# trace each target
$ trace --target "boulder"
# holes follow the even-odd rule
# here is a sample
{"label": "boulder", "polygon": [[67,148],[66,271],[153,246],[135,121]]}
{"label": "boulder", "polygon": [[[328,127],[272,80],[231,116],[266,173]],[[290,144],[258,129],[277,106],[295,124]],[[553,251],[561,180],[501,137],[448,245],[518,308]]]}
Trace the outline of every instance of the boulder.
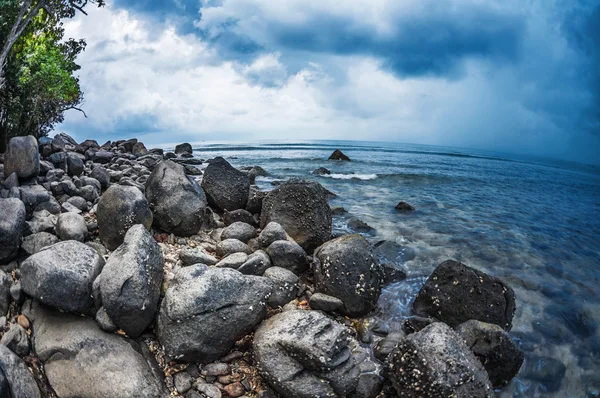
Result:
{"label": "boulder", "polygon": [[341,151],[342,150],[337,149],[329,156],[328,160],[338,160],[349,161],[352,160]]}
{"label": "boulder", "polygon": [[11,138],[7,147],[4,159],[4,175],[9,176],[15,171],[19,179],[24,180],[38,176],[40,169],[40,156],[37,141],[34,136],[21,136]]}
{"label": "boulder", "polygon": [[71,204],[83,212],[87,211],[88,207],[87,202],[83,197],[79,196],[74,196],[69,198],[66,202]]}
{"label": "boulder", "polygon": [[331,173],[331,171],[326,168],[322,167],[319,167],[319,168],[313,171],[312,174],[315,175],[330,175]]}
{"label": "boulder", "polygon": [[213,159],[205,170],[202,185],[210,205],[219,209],[229,211],[239,209],[245,209],[249,197],[250,181],[247,174],[232,167],[224,158],[218,157]]}
{"label": "boulder", "polygon": [[163,257],[158,245],[144,225],[138,224],[130,228],[125,236],[124,241],[110,256],[99,277],[99,283],[102,305],[113,322],[130,336],[137,337],[152,323],[156,312],[163,280]]}
{"label": "boulder", "polygon": [[20,397],[27,398],[42,398],[34,378],[24,361],[4,345],[0,344],[0,396],[4,398]]}
{"label": "boulder", "polygon": [[456,330],[461,336],[467,345],[483,365],[487,372],[490,380],[494,387],[500,387],[506,384],[516,376],[524,360],[524,354],[511,339],[507,332],[497,325],[490,324],[475,320],[470,320],[458,326]]}
{"label": "boulder", "polygon": [[267,192],[261,191],[255,186],[251,186],[248,201],[246,207],[246,211],[252,214],[260,214],[264,198],[267,194]]}
{"label": "boulder", "polygon": [[224,211],[223,216],[223,221],[226,226],[230,225],[236,222],[242,222],[247,224],[254,225],[255,223],[254,219],[253,214],[246,210],[242,209],[238,209],[231,211]]}
{"label": "boulder", "polygon": [[101,189],[105,190],[108,188],[110,181],[110,176],[108,172],[104,167],[100,166],[95,166],[90,173],[90,177],[94,178],[95,179],[100,182],[101,188]]}
{"label": "boulder", "polygon": [[284,268],[289,270],[297,275],[301,274],[309,268],[309,260],[302,247],[292,240],[279,240],[270,244],[266,251],[270,258],[273,265],[279,267]]}
{"label": "boulder", "polygon": [[179,252],[179,256],[183,266],[188,266],[196,264],[204,264],[209,266],[214,265],[219,261],[215,257],[209,254],[204,252],[200,249],[194,248],[184,248]]}
{"label": "boulder", "polygon": [[279,224],[275,222],[269,222],[263,229],[260,234],[258,238],[259,243],[261,247],[266,248],[270,246],[274,242],[280,240],[287,240],[287,235],[283,227]]}
{"label": "boulder", "polygon": [[275,266],[269,268],[264,272],[263,276],[270,279],[273,283],[273,288],[272,293],[268,300],[268,306],[275,307],[283,306],[288,303],[296,297],[298,278],[293,272],[287,269]]}
{"label": "boulder", "polygon": [[248,256],[247,260],[237,269],[240,272],[247,275],[255,275],[259,276],[263,275],[268,268],[272,266],[270,259],[266,252],[262,250],[258,250]]}
{"label": "boulder", "polygon": [[83,173],[84,169],[84,165],[83,160],[79,157],[73,154],[68,154],[66,160],[67,168],[67,172],[69,176],[79,176]]}
{"label": "boulder", "polygon": [[107,164],[110,163],[114,156],[115,155],[111,152],[104,150],[99,150],[92,155],[91,160],[95,163],[103,164]]}
{"label": "boulder", "polygon": [[20,248],[28,255],[32,255],[40,251],[44,248],[52,245],[58,242],[59,240],[56,236],[50,233],[46,232],[39,232],[23,238],[23,242]]}
{"label": "boulder", "polygon": [[235,342],[253,330],[266,316],[266,302],[271,292],[271,285],[266,278],[244,275],[235,270],[227,268],[208,268],[200,264],[179,269],[169,287],[162,302],[157,322],[157,334],[159,341],[169,356],[187,361],[210,362],[223,356],[234,346]]}
{"label": "boulder", "polygon": [[224,258],[217,263],[214,267],[223,268],[230,268],[237,269],[248,260],[248,254],[242,252],[238,252],[229,255]]}
{"label": "boulder", "polygon": [[4,199],[0,198],[0,264],[6,263],[13,259],[17,254],[21,243],[22,234],[25,227],[26,211],[24,204],[19,199],[13,198]]}
{"label": "boulder", "polygon": [[79,191],[79,194],[82,198],[88,202],[95,203],[95,202],[99,197],[99,187],[98,190],[95,186],[91,185],[87,185],[82,187]]}
{"label": "boulder", "polygon": [[137,189],[133,187],[118,185],[112,185],[100,198],[97,209],[97,219],[100,239],[105,246],[110,250],[114,250],[122,244],[125,234],[133,225],[140,224],[144,225],[147,230],[151,227],[153,220],[153,216],[145,196]]}
{"label": "boulder", "polygon": [[18,324],[12,324],[9,330],[4,334],[0,340],[0,345],[3,345],[9,348],[9,349],[20,357],[24,357],[29,355],[30,351],[29,342],[29,338],[24,328]]}
{"label": "boulder", "polygon": [[345,327],[317,311],[291,310],[275,315],[261,324],[254,336],[253,347],[256,361],[265,381],[282,396],[298,398],[329,397],[346,397],[358,386],[359,369],[349,346],[351,340]]}
{"label": "boulder", "polygon": [[175,154],[180,155],[186,153],[192,154],[193,153],[193,149],[191,145],[188,143],[183,143],[175,146]]}
{"label": "boulder", "polygon": [[146,185],[146,196],[154,215],[154,225],[164,231],[181,236],[190,236],[196,234],[201,228],[207,204],[205,194],[195,181],[186,176],[183,166],[168,160],[158,164],[150,175]]}
{"label": "boulder", "polygon": [[442,323],[433,323],[417,333],[410,334],[399,342],[388,356],[386,362],[388,376],[398,395],[405,397],[445,397],[468,398],[491,398],[495,397],[491,384],[484,368],[457,333],[448,326]]}
{"label": "boulder", "polygon": [[515,298],[514,291],[501,280],[453,260],[447,260],[439,265],[428,279],[419,292],[412,306],[414,314],[433,317],[453,327],[472,319],[499,325],[508,332],[512,326],[512,321],[515,311]]}
{"label": "boulder", "polygon": [[[62,313],[44,308],[34,303],[31,312],[33,323],[35,350],[39,359],[43,364],[48,381],[58,397],[115,398],[161,398],[168,395],[160,382],[163,376],[148,349],[134,341],[117,335],[103,332],[92,319]],[[24,397],[28,395],[18,395]]]}
{"label": "boulder", "polygon": [[0,318],[6,315],[8,311],[10,302],[10,290],[12,282],[10,277],[4,272],[0,269]]}
{"label": "boulder", "polygon": [[415,211],[416,209],[411,205],[405,202],[400,201],[395,207],[396,210],[406,212]]}
{"label": "boulder", "polygon": [[255,237],[256,233],[255,228],[251,225],[241,222],[234,222],[228,226],[222,231],[221,238],[222,240],[229,239],[236,239],[245,243],[247,243],[250,239]]}
{"label": "boulder", "polygon": [[49,192],[41,185],[30,185],[26,186],[22,186],[19,188],[21,201],[25,204],[25,208],[28,216],[32,214],[34,209],[41,203],[49,201],[51,196]]}
{"label": "boulder", "polygon": [[316,248],[331,238],[332,224],[331,210],[329,206],[324,188],[319,183],[293,180],[274,189],[265,197],[261,214],[261,229],[273,221],[279,223],[292,238],[309,254]]}
{"label": "boulder", "polygon": [[85,219],[81,215],[71,212],[59,214],[55,229],[59,238],[64,241],[75,240],[75,241],[84,242],[88,234]]}
{"label": "boulder", "polygon": [[326,243],[315,252],[314,266],[315,284],[316,291],[335,297],[345,303],[341,313],[353,317],[359,317],[367,314],[375,307],[381,291],[381,275],[379,269],[379,264],[368,241],[360,234],[342,236]]}
{"label": "boulder", "polygon": [[238,240],[234,239],[227,239],[218,243],[216,247],[216,252],[217,256],[221,257],[225,257],[231,254],[241,252],[245,253],[249,253],[249,249],[247,244]]}
{"label": "boulder", "polygon": [[132,154],[136,156],[136,157],[140,157],[148,154],[148,151],[145,146],[142,142],[138,142],[134,144],[131,150]]}
{"label": "boulder", "polygon": [[337,311],[343,307],[344,303],[338,298],[320,293],[314,293],[309,300],[309,304],[311,309],[324,311],[327,312],[332,312]]}
{"label": "boulder", "polygon": [[31,256],[21,264],[21,282],[22,288],[27,294],[45,304],[67,312],[79,314],[89,314],[95,304],[92,296],[93,290],[93,282],[100,273],[105,262],[93,248],[76,241],[63,241],[43,249],[39,252]]}

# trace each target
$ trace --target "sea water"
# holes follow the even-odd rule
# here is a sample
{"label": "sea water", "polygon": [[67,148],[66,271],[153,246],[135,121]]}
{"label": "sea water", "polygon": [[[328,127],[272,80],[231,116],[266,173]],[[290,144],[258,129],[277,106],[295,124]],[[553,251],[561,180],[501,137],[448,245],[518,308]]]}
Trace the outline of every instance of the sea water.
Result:
{"label": "sea water", "polygon": [[[379,317],[392,322],[410,316],[410,307],[419,289],[436,266],[446,259],[454,259],[502,279],[516,291],[517,309],[510,334],[525,352],[525,362],[517,378],[496,393],[501,397],[600,397],[600,202],[600,169],[593,166],[464,149],[387,143],[329,141],[273,142],[228,144],[202,143],[194,146],[194,156],[204,159],[223,156],[236,167],[260,165],[269,173],[269,177],[257,177],[257,185],[264,190],[270,190],[283,181],[295,177],[317,181],[337,196],[329,201],[332,206],[342,206],[349,213],[334,216],[334,233],[353,233],[347,222],[354,216],[375,229],[364,234],[373,243],[385,240],[395,243],[394,261],[408,273],[408,280],[385,287],[379,302]],[[340,149],[351,158],[351,162],[327,161],[333,149]],[[394,208],[399,201],[408,202],[417,209],[414,213],[397,212]],[[331,171],[331,175],[315,176],[311,171],[323,166]]]}

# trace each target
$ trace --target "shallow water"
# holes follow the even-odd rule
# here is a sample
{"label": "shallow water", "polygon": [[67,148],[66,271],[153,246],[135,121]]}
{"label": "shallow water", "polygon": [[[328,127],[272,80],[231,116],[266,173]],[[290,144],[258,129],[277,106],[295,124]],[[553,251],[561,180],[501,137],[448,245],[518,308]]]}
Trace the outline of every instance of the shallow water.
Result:
{"label": "shallow water", "polygon": [[[236,167],[259,165],[270,173],[270,177],[258,177],[257,184],[264,189],[273,189],[272,182],[297,177],[316,180],[338,196],[330,201],[332,206],[342,206],[351,214],[334,217],[334,229],[337,233],[350,232],[346,222],[352,215],[359,218],[377,230],[366,235],[371,241],[391,240],[403,248],[395,260],[408,272],[409,280],[386,287],[380,300],[383,316],[390,321],[396,321],[410,315],[410,306],[418,290],[435,266],[450,257],[503,279],[516,291],[517,309],[511,333],[525,351],[526,360],[519,375],[512,383],[498,391],[499,397],[600,397],[600,198],[600,168],[463,149],[401,144],[321,141],[296,143],[267,142],[258,144],[202,144],[194,147],[194,156],[205,159],[222,155]],[[335,162],[325,160],[336,147],[351,158],[353,162]],[[415,213],[405,214],[393,210],[398,201],[405,201],[418,208]],[[310,173],[320,167],[326,167],[333,173],[328,176],[315,176]]]}

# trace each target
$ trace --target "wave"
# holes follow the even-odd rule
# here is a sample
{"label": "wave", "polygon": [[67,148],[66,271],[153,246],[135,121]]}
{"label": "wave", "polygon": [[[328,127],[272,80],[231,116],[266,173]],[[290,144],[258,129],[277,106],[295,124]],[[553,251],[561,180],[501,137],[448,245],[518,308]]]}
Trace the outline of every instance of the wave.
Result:
{"label": "wave", "polygon": [[372,180],[378,178],[378,174],[351,174],[331,173],[333,174],[325,175],[320,176],[322,177],[336,179],[347,180],[351,179],[366,180]]}

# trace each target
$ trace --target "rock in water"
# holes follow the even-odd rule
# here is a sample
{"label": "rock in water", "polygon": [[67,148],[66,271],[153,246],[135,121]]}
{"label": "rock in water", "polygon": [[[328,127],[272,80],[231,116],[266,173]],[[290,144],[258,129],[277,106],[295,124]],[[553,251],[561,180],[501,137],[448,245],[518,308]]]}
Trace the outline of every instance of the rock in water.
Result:
{"label": "rock in water", "polygon": [[21,180],[37,177],[40,170],[40,158],[37,141],[34,136],[21,136],[11,138],[8,144],[4,161],[4,176],[10,176],[14,171]]}
{"label": "rock in water", "polygon": [[44,365],[46,375],[49,383],[59,397],[114,398],[161,398],[167,396],[160,382],[157,366],[149,352],[135,341],[101,331],[94,321],[90,319],[61,313],[44,308],[34,302],[32,312],[35,348],[37,355]]}
{"label": "rock in water", "polygon": [[379,264],[370,244],[363,236],[357,234],[353,235],[347,235],[330,241],[321,246],[315,253],[315,263],[314,270],[316,291],[335,297],[345,303],[341,312],[352,317],[358,317],[368,314],[375,306],[381,292],[381,274],[379,268]]}
{"label": "rock in water", "polygon": [[217,157],[211,161],[209,165],[205,170],[202,182],[202,187],[206,193],[209,204],[222,210],[232,211],[238,209],[245,209],[249,197],[250,185],[250,180],[247,174],[236,169],[229,164],[226,160],[221,157]]}
{"label": "rock in water", "polygon": [[16,256],[21,245],[21,240],[26,218],[26,210],[24,204],[19,199],[13,198],[4,199],[0,198],[0,264],[7,263]]}
{"label": "rock in water", "polygon": [[492,387],[485,370],[458,334],[448,326],[442,323],[433,323],[419,332],[411,334],[401,339],[386,360],[389,377],[398,395],[403,397],[426,398],[452,397],[459,398],[491,398],[495,397]]}
{"label": "rock in water", "polygon": [[508,332],[511,328],[515,309],[515,298],[514,291],[501,280],[453,260],[447,260],[436,268],[419,292],[413,304],[413,313],[433,317],[453,327],[472,319],[499,325]]}
{"label": "rock in water", "polygon": [[489,378],[494,387],[499,387],[505,385],[516,376],[524,360],[524,354],[511,339],[509,335],[500,326],[486,323],[475,320],[470,320],[458,326],[456,330],[462,337],[467,345],[483,365],[488,373]]}
{"label": "rock in water", "polygon": [[205,194],[197,183],[186,176],[183,166],[168,160],[158,164],[150,175],[146,185],[146,196],[154,216],[154,225],[167,233],[173,233],[179,236],[190,236],[195,234],[200,230],[207,203]]}
{"label": "rock in water", "polygon": [[40,398],[41,395],[33,376],[21,358],[20,358],[5,346],[0,344],[0,397],[7,398],[16,397],[31,398]]}
{"label": "rock in water", "polygon": [[104,261],[92,247],[76,241],[64,241],[48,247],[31,256],[21,264],[21,282],[22,288],[26,293],[45,304],[64,311],[79,314],[88,314],[93,307],[94,303],[92,295],[93,282],[101,272]]}
{"label": "rock in water", "polygon": [[97,209],[97,218],[100,238],[103,244],[110,250],[115,250],[123,241],[125,234],[133,225],[142,224],[147,230],[151,227],[153,220],[153,216],[145,196],[135,187],[119,185],[112,185],[101,197]]}
{"label": "rock in water", "polygon": [[417,210],[413,207],[413,206],[405,202],[401,201],[395,207],[396,210],[401,211],[408,211],[408,212]]}
{"label": "rock in water", "polygon": [[266,302],[271,292],[272,286],[266,278],[255,276],[246,276],[235,270],[228,268],[208,268],[202,264],[178,269],[162,301],[157,323],[157,335],[167,354],[173,358],[188,361],[210,362],[223,356],[234,346],[235,342],[253,330],[266,316]]}
{"label": "rock in water", "polygon": [[325,189],[318,183],[299,180],[292,180],[274,189],[264,198],[261,216],[261,228],[274,221],[280,224],[285,230],[307,253],[311,254],[313,250],[331,238],[332,224],[331,210],[327,201]]}
{"label": "rock in water", "polygon": [[258,366],[265,380],[279,393],[285,397],[303,398],[324,397],[346,397],[358,386],[359,369],[348,345],[350,340],[346,328],[319,312],[311,311],[293,310],[278,314],[268,319],[259,327],[254,336],[253,347]]}
{"label": "rock in water", "polygon": [[349,161],[352,160],[341,151],[342,150],[337,149],[329,156],[328,160],[338,160]]}
{"label": "rock in water", "polygon": [[190,154],[194,153],[193,152],[192,146],[188,143],[184,143],[177,145],[175,148],[175,154],[179,155],[187,153]]}
{"label": "rock in water", "polygon": [[163,256],[156,242],[145,226],[139,224],[131,227],[125,236],[124,243],[111,254],[99,277],[99,284],[102,304],[112,321],[129,335],[133,337],[139,336],[152,322],[156,313],[163,279]]}

